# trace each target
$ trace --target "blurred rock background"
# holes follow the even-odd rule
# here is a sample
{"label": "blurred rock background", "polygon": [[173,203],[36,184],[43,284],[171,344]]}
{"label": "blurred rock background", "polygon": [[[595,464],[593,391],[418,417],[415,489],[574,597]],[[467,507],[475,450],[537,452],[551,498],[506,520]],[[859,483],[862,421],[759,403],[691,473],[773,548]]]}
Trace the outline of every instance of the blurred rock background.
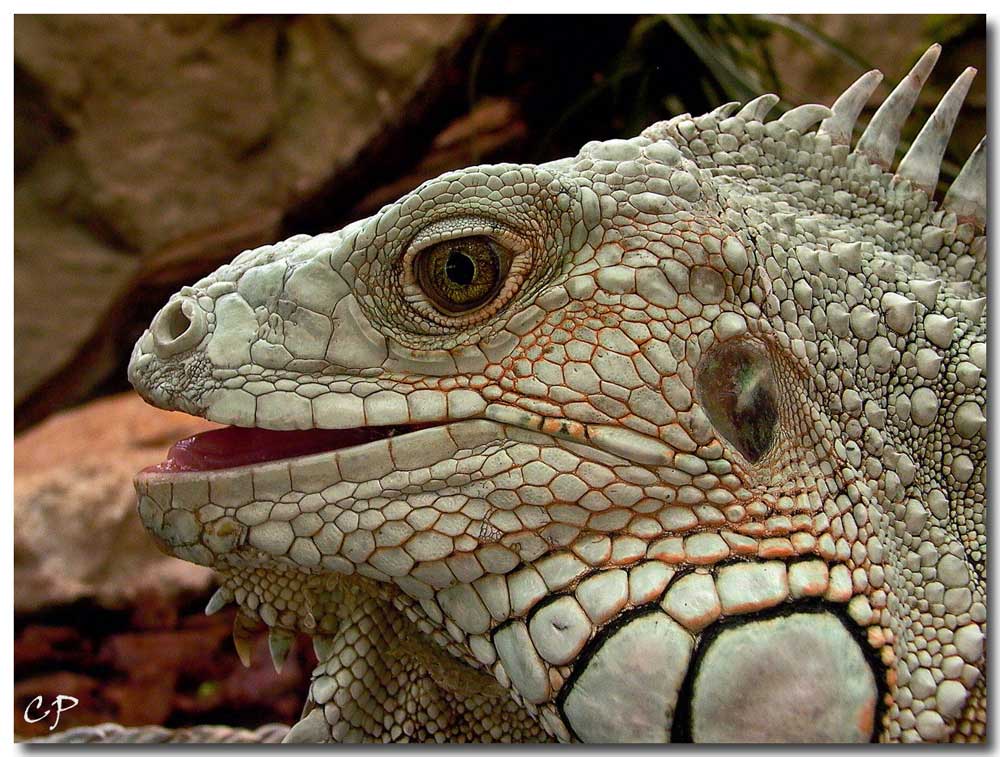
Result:
{"label": "blurred rock background", "polygon": [[482,162],[540,162],[573,154],[587,140],[633,135],[655,120],[773,91],[790,104],[830,102],[865,69],[879,67],[887,76],[867,115],[933,40],[944,44],[942,58],[903,136],[907,145],[950,83],[969,64],[980,69],[946,158],[942,181],[947,184],[986,130],[986,24],[983,16],[17,16],[15,20],[15,544],[15,720],[18,736],[42,735],[49,724],[26,725],[20,715],[32,697],[71,694],[82,703],[62,716],[60,728],[105,721],[176,726],[213,722],[247,726],[297,719],[313,659],[305,642],[279,675],[271,670],[264,637],[249,671],[240,666],[228,637],[232,614],[200,615],[212,580],[202,569],[161,556],[144,536],[132,505],[131,474],[161,459],[172,441],[208,427],[200,420],[149,408],[126,392],[125,366],[135,339],[170,294],[243,250],[297,233],[327,231],[364,216],[444,170]]}

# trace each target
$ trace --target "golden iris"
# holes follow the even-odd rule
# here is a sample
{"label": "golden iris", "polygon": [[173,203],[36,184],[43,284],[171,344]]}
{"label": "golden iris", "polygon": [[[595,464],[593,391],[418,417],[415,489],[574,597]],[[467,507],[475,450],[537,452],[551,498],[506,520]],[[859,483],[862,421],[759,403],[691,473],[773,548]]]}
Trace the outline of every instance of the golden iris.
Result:
{"label": "golden iris", "polygon": [[453,313],[466,312],[482,305],[496,295],[499,290],[509,264],[490,239],[480,236],[471,236],[440,242],[424,250],[417,258],[415,268],[418,283],[426,295],[442,310]]}

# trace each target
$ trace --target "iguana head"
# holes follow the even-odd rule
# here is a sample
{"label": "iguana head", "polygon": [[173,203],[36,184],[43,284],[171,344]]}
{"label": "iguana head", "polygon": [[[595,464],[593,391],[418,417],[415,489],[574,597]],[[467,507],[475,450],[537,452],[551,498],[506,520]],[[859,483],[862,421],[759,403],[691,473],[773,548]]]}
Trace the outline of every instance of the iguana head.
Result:
{"label": "iguana head", "polygon": [[[941,156],[974,70],[961,75],[895,171],[891,167],[900,129],[939,52],[935,45],[882,105],[852,151],[854,122],[882,75],[867,73],[831,107],[805,105],[765,123],[774,95],[656,124],[634,139],[588,143],[576,156],[542,165],[487,165],[449,172],[345,229],[252,250],[171,298],[135,347],[129,378],[146,400],[231,426],[177,443],[168,460],[136,477],[140,514],[147,528],[171,554],[218,570],[223,587],[208,609],[238,601],[237,644],[243,651],[248,625],[266,622],[278,662],[296,630],[312,633],[329,676],[314,681],[308,735],[376,738],[433,734],[392,724],[393,681],[356,672],[352,660],[370,657],[375,630],[351,619],[372,596],[392,609],[391,633],[450,654],[458,668],[480,671],[504,688],[499,697],[558,739],[594,741],[844,741],[976,738],[984,728],[985,526],[985,146],[980,146],[939,206],[933,198]],[[364,698],[389,717],[357,715]]]}

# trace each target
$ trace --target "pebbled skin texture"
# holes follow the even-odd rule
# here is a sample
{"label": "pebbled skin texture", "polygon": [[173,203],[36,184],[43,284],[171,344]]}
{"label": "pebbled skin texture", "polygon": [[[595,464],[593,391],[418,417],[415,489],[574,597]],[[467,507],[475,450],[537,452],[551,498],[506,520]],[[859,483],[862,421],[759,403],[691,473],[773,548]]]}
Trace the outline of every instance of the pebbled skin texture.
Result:
{"label": "pebbled skin texture", "polygon": [[[238,602],[237,648],[261,622],[270,628],[272,654],[279,665],[296,630],[313,634],[319,659],[304,713],[286,741],[663,741],[667,740],[960,741],[985,739],[985,230],[968,204],[940,205],[913,181],[883,165],[872,134],[854,153],[828,108],[808,105],[766,122],[774,97],[656,123],[634,139],[587,143],[575,157],[540,165],[486,165],[449,172],[343,230],[251,250],[174,296],[136,345],[128,376],[147,401],[228,424],[280,430],[441,423],[339,451],[205,473],[143,473],[136,479],[140,517],[164,550],[217,571],[222,585],[208,609]],[[450,238],[489,237],[513,258],[500,290],[486,304],[462,316],[444,314],[424,292],[413,266],[421,251]],[[726,429],[726,375],[706,368],[714,357],[765,392]]]}

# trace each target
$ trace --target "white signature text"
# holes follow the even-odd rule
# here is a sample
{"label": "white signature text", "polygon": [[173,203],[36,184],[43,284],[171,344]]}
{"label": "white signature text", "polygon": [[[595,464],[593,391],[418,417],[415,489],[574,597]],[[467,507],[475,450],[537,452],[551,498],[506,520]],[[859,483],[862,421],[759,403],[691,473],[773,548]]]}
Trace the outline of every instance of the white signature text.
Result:
{"label": "white signature text", "polygon": [[38,695],[29,702],[24,712],[24,720],[28,723],[35,723],[47,719],[54,711],[55,715],[54,720],[49,727],[49,731],[54,730],[58,725],[61,714],[79,704],[79,700],[73,696],[59,694],[47,707],[43,696]]}

